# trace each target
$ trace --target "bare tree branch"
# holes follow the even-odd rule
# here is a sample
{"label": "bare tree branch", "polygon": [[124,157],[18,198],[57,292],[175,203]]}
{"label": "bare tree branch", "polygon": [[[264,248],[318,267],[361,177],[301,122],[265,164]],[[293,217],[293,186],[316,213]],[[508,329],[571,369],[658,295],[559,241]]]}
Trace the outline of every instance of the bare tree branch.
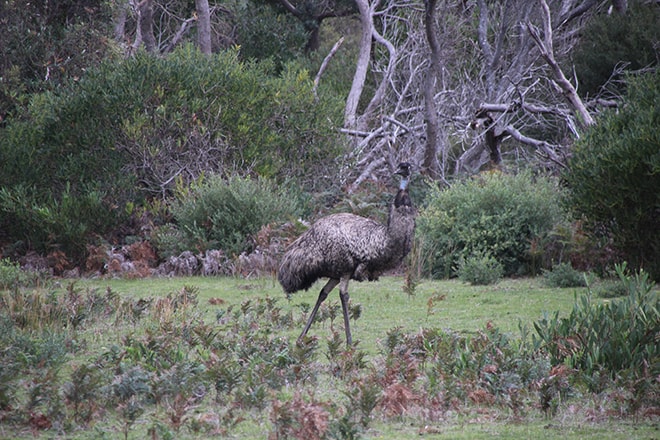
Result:
{"label": "bare tree branch", "polygon": [[368,69],[369,62],[371,55],[371,45],[373,30],[373,22],[372,9],[369,4],[369,0],[356,0],[360,16],[361,28],[362,32],[361,37],[359,53],[354,76],[351,88],[347,98],[344,116],[344,127],[351,129],[357,128],[357,118],[356,114],[358,105],[364,86]]}
{"label": "bare tree branch", "polygon": [[564,95],[571,104],[578,115],[583,126],[593,125],[594,121],[578,94],[575,88],[565,76],[554,56],[553,39],[550,10],[545,0],[539,0],[543,12],[542,16],[544,32],[542,38],[537,28],[533,26],[530,22],[527,22],[527,29],[539,48],[541,55],[551,69],[555,80],[563,92]]}
{"label": "bare tree branch", "polygon": [[437,73],[440,73],[440,46],[437,37],[437,29],[435,17],[436,4],[437,0],[425,0],[425,30],[431,54],[431,64],[426,74],[424,82],[424,93],[426,132],[426,147],[424,153],[423,167],[422,169],[430,178],[435,180],[440,177],[440,165],[438,161],[439,125],[437,110],[435,103],[434,91]]}
{"label": "bare tree branch", "polygon": [[329,63],[332,58],[337,52],[344,41],[344,37],[341,37],[333,46],[329,53],[324,59],[314,79],[313,92],[315,97],[317,97],[317,89],[322,75],[326,69]]}

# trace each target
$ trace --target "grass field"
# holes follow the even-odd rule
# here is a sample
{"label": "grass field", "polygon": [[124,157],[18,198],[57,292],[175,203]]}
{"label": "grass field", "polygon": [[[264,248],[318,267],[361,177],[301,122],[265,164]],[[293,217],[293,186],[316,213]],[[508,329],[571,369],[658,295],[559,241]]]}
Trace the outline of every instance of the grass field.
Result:
{"label": "grass field", "polygon": [[[411,395],[406,397],[411,409],[392,415],[376,406],[367,426],[351,425],[343,431],[339,422],[353,408],[362,408],[366,394],[364,383],[383,376],[398,358],[386,358],[384,344],[389,332],[396,328],[406,334],[421,334],[422,329],[440,328],[468,338],[485,331],[486,327],[497,328],[514,340],[520,337],[519,324],[533,332],[533,323],[547,313],[565,315],[572,309],[576,295],[584,294],[584,289],[545,288],[540,278],[508,279],[491,286],[470,286],[458,281],[421,281],[412,297],[404,293],[402,278],[386,277],[375,283],[350,283],[352,304],[361,304],[361,316],[352,322],[353,339],[358,342],[355,350],[332,355],[330,346],[333,330],[343,338],[341,312],[335,319],[313,324],[309,334],[319,340],[313,360],[291,365],[309,370],[309,379],[286,381],[265,390],[259,387],[259,373],[265,382],[271,370],[261,368],[258,363],[272,361],[267,355],[248,357],[237,363],[242,369],[241,384],[226,394],[233,404],[208,397],[198,403],[178,407],[168,399],[154,406],[146,406],[129,423],[125,411],[127,403],[114,400],[117,408],[93,409],[98,414],[79,426],[57,432],[54,427],[41,431],[18,426],[6,411],[0,415],[0,438],[58,438],[86,439],[94,438],[205,438],[265,439],[270,438],[314,438],[313,426],[295,418],[296,411],[309,411],[319,417],[318,426],[330,427],[325,434],[327,438],[400,439],[407,438],[444,439],[624,439],[657,439],[659,435],[657,418],[644,417],[635,421],[599,411],[599,396],[589,395],[579,388],[557,404],[557,412],[550,416],[538,409],[533,392],[525,393],[514,407],[507,407],[505,396],[485,403],[456,392],[455,403],[427,413]],[[123,300],[164,298],[184,289],[195,290],[195,307],[182,310],[185,317],[171,310],[133,322],[121,322],[117,319],[99,320],[82,327],[75,335],[76,350],[69,350],[66,363],[57,373],[64,383],[76,368],[106,355],[111,346],[126,348],[120,363],[125,368],[132,349],[150,344],[129,344],[128,340],[159,341],[159,334],[179,336],[181,332],[173,328],[180,319],[186,329],[198,320],[204,321],[203,328],[218,332],[214,344],[249,344],[255,341],[266,341],[294,357],[293,343],[302,328],[307,310],[314,304],[321,284],[287,299],[274,279],[208,278],[128,279],[62,280],[50,290],[61,296],[73,291],[83,296],[111,291]],[[181,363],[195,362],[208,366],[210,349],[176,342],[175,353]],[[266,297],[281,316],[290,315],[294,321],[285,325],[267,325],[256,311]],[[364,391],[358,404],[350,406],[352,386]],[[333,292],[327,301],[330,308],[339,309],[338,292]],[[134,355],[134,365],[148,365],[144,359],[149,353]],[[47,413],[47,408],[36,405],[34,412]],[[27,379],[18,385],[31,392]],[[230,322],[232,318],[244,322],[245,328]],[[250,337],[237,337],[240,332],[253,332]],[[243,387],[256,394],[250,399]],[[475,376],[472,383],[476,384],[483,379]],[[224,324],[219,324],[219,316],[225,316]],[[339,364],[346,369],[337,374]],[[65,405],[71,412],[71,404],[65,400]],[[383,397],[388,391],[377,389]]]}
{"label": "grass field", "polygon": [[[376,283],[350,283],[351,302],[362,304],[362,317],[352,325],[355,338],[361,341],[362,348],[371,351],[377,349],[377,342],[390,328],[399,327],[412,332],[424,327],[448,328],[460,332],[470,333],[485,327],[488,322],[506,332],[518,333],[519,321],[526,325],[542,317],[543,313],[570,312],[576,294],[584,293],[587,289],[555,289],[544,287],[541,278],[506,279],[495,285],[487,286],[471,286],[457,280],[441,281],[427,280],[418,285],[412,297],[404,293],[402,278],[386,277]],[[225,305],[238,305],[245,300],[269,296],[277,300],[279,305],[286,310],[297,310],[302,304],[312,307],[323,284],[319,282],[309,290],[295,293],[288,300],[275,279],[205,278],[197,277],[141,280],[87,280],[79,282],[81,287],[103,290],[108,287],[124,295],[136,297],[161,296],[179,290],[185,286],[193,286],[199,289],[200,308],[206,308],[210,317],[216,307],[209,304],[210,298],[221,298]],[[309,333],[324,338],[328,332],[323,326],[312,326]],[[338,288],[327,298],[327,303],[339,307]]]}

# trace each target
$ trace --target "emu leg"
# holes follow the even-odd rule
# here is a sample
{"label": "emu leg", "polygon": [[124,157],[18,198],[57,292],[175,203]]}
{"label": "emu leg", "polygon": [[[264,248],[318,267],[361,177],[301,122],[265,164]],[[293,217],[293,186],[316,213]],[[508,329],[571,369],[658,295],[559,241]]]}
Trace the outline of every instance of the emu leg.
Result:
{"label": "emu leg", "polygon": [[305,326],[302,332],[297,341],[300,342],[305,336],[314,320],[318,310],[320,306],[327,297],[331,290],[339,283],[339,279],[330,279],[321,290],[318,297],[317,301]]}
{"label": "emu leg", "polygon": [[340,290],[340,297],[342,306],[344,321],[345,332],[346,334],[347,347],[350,347],[352,344],[352,339],[349,322],[349,317],[348,306],[349,298],[348,285],[350,278],[345,277],[341,279]]}

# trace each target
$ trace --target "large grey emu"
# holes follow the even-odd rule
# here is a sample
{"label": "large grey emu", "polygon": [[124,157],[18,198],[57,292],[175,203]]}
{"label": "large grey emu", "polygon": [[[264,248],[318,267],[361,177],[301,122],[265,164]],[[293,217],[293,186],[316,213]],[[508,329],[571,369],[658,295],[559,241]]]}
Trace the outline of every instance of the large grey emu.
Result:
{"label": "large grey emu", "polygon": [[318,220],[287,249],[279,268],[278,279],[284,290],[288,294],[304,289],[309,289],[316,280],[322,278],[330,278],[320,291],[317,301],[298,340],[302,340],[308,331],[320,306],[334,287],[339,284],[347,344],[352,346],[352,339],[349,325],[348,306],[349,297],[348,288],[349,280],[364,281],[374,281],[386,270],[396,267],[411,250],[415,225],[415,211],[408,192],[408,185],[411,165],[405,162],[400,164],[396,173],[401,176],[400,187],[389,210],[388,225],[383,225],[373,220],[347,213],[334,214]]}

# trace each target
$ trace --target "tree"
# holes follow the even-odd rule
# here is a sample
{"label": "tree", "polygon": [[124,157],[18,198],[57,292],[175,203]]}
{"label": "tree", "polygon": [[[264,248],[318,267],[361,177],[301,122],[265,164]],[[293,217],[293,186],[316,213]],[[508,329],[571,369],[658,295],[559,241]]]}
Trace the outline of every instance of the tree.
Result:
{"label": "tree", "polygon": [[205,54],[211,54],[212,49],[211,44],[211,29],[210,12],[208,0],[195,0],[197,16],[198,26],[198,45],[201,52]]}
{"label": "tree", "polygon": [[[196,0],[194,4],[181,0],[115,0],[114,5],[114,37],[123,47],[127,56],[133,55],[142,45],[148,53],[166,54],[182,43],[188,41],[195,43],[202,53],[209,54],[215,49],[225,48],[235,43],[234,24],[235,19],[231,10],[220,5],[210,6],[208,0]],[[196,27],[196,39],[191,38],[188,34]]]}
{"label": "tree", "polygon": [[617,13],[603,13],[595,15],[586,25],[575,50],[571,56],[581,96],[602,97],[609,93],[620,94],[622,91],[617,82],[625,71],[634,71],[658,64],[660,54],[657,47],[660,36],[660,5],[656,2],[641,0],[633,0],[630,4],[625,14]]}
{"label": "tree", "polygon": [[356,7],[356,2],[352,0],[268,0],[273,4],[278,4],[300,21],[308,35],[305,51],[308,53],[318,50],[320,41],[319,38],[321,25],[325,19],[343,17],[354,15],[358,12],[359,7]]}
{"label": "tree", "polygon": [[99,64],[104,58],[113,56],[108,36],[111,31],[110,10],[106,2],[98,0],[50,2],[23,0],[0,2],[0,26],[3,30],[0,35],[0,128],[12,117],[17,117],[29,94],[58,88],[68,80],[81,78],[86,70]]}
{"label": "tree", "polygon": [[[343,132],[353,138],[353,153],[349,158],[357,165],[354,185],[378,175],[404,157],[421,165],[422,171],[437,179],[446,180],[449,175],[475,172],[489,162],[497,167],[505,157],[518,157],[553,169],[565,167],[572,142],[603,107],[613,105],[612,101],[595,100],[584,102],[576,92],[576,86],[566,75],[562,66],[576,43],[586,20],[577,20],[607,6],[595,2],[572,0],[550,3],[519,0],[462,2],[449,0],[410,0],[394,4],[365,0],[358,0],[362,35],[353,84],[347,99]],[[466,127],[474,128],[476,136],[472,136]],[[617,7],[624,12],[623,3],[617,1]]]}
{"label": "tree", "polygon": [[585,218],[593,233],[610,237],[616,247],[634,268],[645,268],[656,281],[660,279],[660,194],[660,132],[657,128],[660,124],[660,70],[656,69],[651,72],[637,76],[629,76],[627,81],[628,91],[623,104],[617,111],[609,111],[577,141],[568,171],[564,175],[570,191],[570,204],[576,214]]}

